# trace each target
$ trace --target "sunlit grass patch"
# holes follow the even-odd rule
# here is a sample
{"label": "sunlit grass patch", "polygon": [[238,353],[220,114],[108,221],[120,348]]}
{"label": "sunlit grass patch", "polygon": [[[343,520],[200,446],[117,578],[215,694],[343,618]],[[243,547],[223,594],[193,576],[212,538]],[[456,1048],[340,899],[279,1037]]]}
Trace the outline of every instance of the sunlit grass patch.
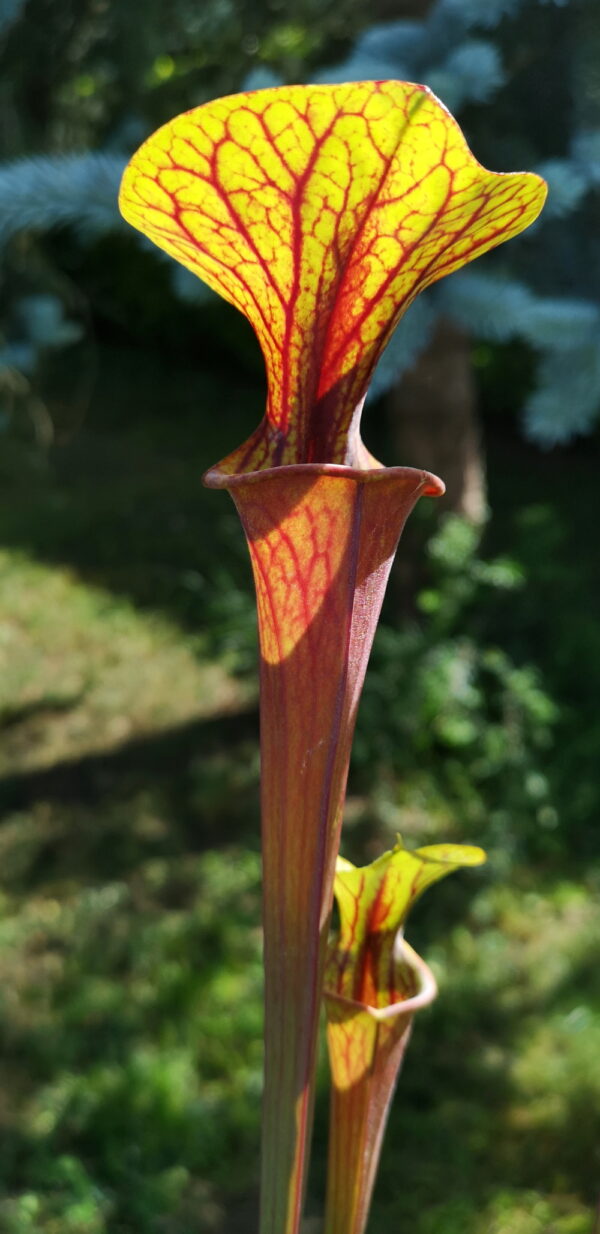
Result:
{"label": "sunlit grass patch", "polygon": [[47,766],[59,761],[115,747],[131,739],[195,719],[234,710],[248,697],[242,686],[234,681],[223,664],[203,658],[201,639],[185,634],[165,616],[136,610],[128,600],[82,582],[67,568],[51,568],[29,559],[22,553],[2,551],[0,557],[0,723],[3,730],[0,751],[0,774]]}
{"label": "sunlit grass patch", "polygon": [[573,1197],[549,1199],[534,1191],[520,1191],[508,1188],[500,1188],[482,1208],[478,1209],[467,1200],[450,1202],[434,1207],[424,1218],[419,1227],[419,1234],[463,1234],[467,1230],[472,1234],[592,1234],[592,1214]]}

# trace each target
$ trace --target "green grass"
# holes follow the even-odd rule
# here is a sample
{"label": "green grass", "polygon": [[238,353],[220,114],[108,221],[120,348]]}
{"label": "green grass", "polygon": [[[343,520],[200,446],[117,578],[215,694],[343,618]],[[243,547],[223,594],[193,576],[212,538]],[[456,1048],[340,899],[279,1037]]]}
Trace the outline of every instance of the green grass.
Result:
{"label": "green grass", "polygon": [[0,586],[4,600],[0,632],[0,722],[5,728],[0,758],[0,775],[47,766],[62,760],[113,749],[134,736],[138,738],[196,720],[237,710],[244,701],[244,691],[221,662],[209,662],[201,656],[201,640],[183,634],[180,628],[160,614],[136,611],[131,603],[100,588],[85,585],[69,569],[44,566],[19,553],[0,551]]}
{"label": "green grass", "polygon": [[[220,1212],[216,1197],[221,1187],[231,1196],[231,1160],[236,1158],[235,1191],[252,1185],[261,1065],[260,960],[257,857],[229,848],[220,856],[141,860],[128,878],[87,886],[66,885],[40,890],[23,904],[7,895],[0,937],[3,998],[3,1082],[4,1102],[1,1166],[13,1193],[0,1209],[8,1230],[83,1231],[217,1228],[204,1223],[203,1213]],[[236,906],[234,923],[229,919],[232,899]]]}
{"label": "green grass", "polygon": [[[199,471],[239,441],[256,417],[257,395],[189,373],[170,383],[169,416],[163,410],[167,378],[155,365],[140,392],[133,379],[140,357],[107,356],[86,427],[44,461],[21,443],[3,463],[0,632],[0,1226],[8,1234],[248,1234],[256,1228],[261,1062],[260,887],[257,724],[250,580],[240,528],[228,498],[199,488]],[[591,822],[580,850],[569,838],[569,812],[558,814],[551,845],[514,842],[501,775],[493,782],[495,825],[463,808],[463,788],[441,806],[438,785],[390,758],[370,780],[362,765],[354,780],[345,843],[354,860],[369,860],[402,828],[413,843],[465,837],[491,840],[490,863],[431,890],[415,914],[407,935],[434,966],[441,989],[437,1004],[418,1018],[393,1111],[368,1234],[592,1234],[597,1197],[600,1090],[600,880],[591,863]],[[509,599],[513,650],[527,661],[549,614],[536,610],[530,590]],[[327,1103],[324,1072],[316,1118],[316,1149],[308,1208],[316,1232],[323,1190]],[[504,497],[499,526],[524,525],[525,496]],[[198,430],[197,405],[222,407],[233,398],[231,415],[208,419],[204,441]],[[555,586],[532,550],[530,566],[547,597]],[[569,542],[552,550],[560,579],[571,567]],[[545,685],[560,682],[547,657],[535,662]],[[517,489],[530,461],[517,453],[510,479]],[[456,746],[451,764],[462,787],[467,758]],[[578,784],[576,834],[583,835],[583,795]],[[582,767],[586,735],[577,735],[576,759]],[[585,675],[571,644],[571,671]],[[519,610],[528,616],[520,634],[515,625]],[[570,519],[567,493],[559,517]]]}

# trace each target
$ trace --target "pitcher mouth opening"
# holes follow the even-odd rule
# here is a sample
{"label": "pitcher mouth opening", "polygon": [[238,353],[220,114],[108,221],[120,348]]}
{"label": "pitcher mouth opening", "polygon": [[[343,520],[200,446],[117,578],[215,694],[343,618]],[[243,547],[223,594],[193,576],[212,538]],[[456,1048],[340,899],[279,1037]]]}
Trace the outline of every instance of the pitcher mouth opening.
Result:
{"label": "pitcher mouth opening", "polygon": [[397,964],[409,963],[414,979],[414,993],[409,994],[406,998],[382,1007],[376,1007],[339,994],[325,987],[324,998],[339,1007],[347,1010],[349,1015],[363,1013],[380,1022],[390,1021],[400,1017],[405,1018],[430,1005],[437,998],[438,988],[434,974],[426,963],[414,950],[399,933],[394,950],[394,959]]}
{"label": "pitcher mouth opening", "polygon": [[207,470],[202,477],[203,484],[210,488],[231,490],[241,485],[256,484],[268,479],[302,476],[326,476],[339,479],[352,480],[359,483],[375,483],[384,479],[414,480],[415,489],[420,489],[420,496],[442,497],[446,491],[444,482],[434,474],[418,468],[397,466],[391,467],[380,467],[364,469],[336,463],[314,463],[296,463],[244,472],[231,473],[221,470],[219,464]]}

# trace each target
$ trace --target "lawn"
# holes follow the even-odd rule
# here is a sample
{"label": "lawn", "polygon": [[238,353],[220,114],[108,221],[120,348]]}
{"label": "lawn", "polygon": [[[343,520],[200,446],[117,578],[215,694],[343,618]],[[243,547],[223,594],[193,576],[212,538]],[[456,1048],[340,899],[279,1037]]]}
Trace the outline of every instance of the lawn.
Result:
{"label": "lawn", "polygon": [[[261,1073],[260,879],[256,678],[250,573],[233,506],[226,496],[201,489],[200,472],[252,429],[260,406],[261,388],[191,370],[174,377],[146,356],[142,383],[139,355],[106,350],[84,425],[61,433],[47,454],[24,438],[10,442],[1,467],[0,748],[0,1228],[10,1234],[248,1234],[255,1229]],[[553,747],[540,746],[540,767],[513,760],[512,779],[543,776],[550,787],[527,789],[522,835],[511,820],[503,774],[480,769],[463,728],[438,734],[437,745],[409,732],[410,759],[387,752],[396,736],[381,699],[395,643],[393,610],[388,608],[352,777],[344,845],[352,860],[369,860],[402,831],[411,846],[441,838],[479,840],[491,850],[488,866],[447,881],[419,906],[407,935],[433,966],[441,988],[437,1004],[416,1024],[386,1143],[369,1234],[596,1234],[600,1138],[600,872],[594,860],[593,722],[600,674],[599,641],[589,612],[598,588],[593,544],[584,548],[583,534],[594,515],[594,454],[573,454],[549,464],[509,433],[494,428],[489,450],[500,464],[490,483],[495,519],[489,550],[514,556],[526,582],[486,608],[487,629],[468,617],[486,655],[505,640],[518,668],[533,661],[531,687],[554,700]],[[307,1222],[316,1234],[324,1179],[327,1077],[323,1066]],[[462,786],[474,767],[483,788],[471,799]],[[398,653],[410,656],[420,635],[408,631]],[[512,722],[509,706],[494,721],[503,732]],[[378,717],[391,742],[373,740]]]}

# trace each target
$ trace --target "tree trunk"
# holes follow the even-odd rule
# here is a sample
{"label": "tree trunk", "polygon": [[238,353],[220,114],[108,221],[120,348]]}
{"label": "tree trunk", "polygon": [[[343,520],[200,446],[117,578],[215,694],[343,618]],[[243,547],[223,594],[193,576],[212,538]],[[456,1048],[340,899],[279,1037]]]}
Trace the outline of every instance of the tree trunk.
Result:
{"label": "tree trunk", "polygon": [[[469,337],[451,323],[441,320],[430,344],[388,397],[395,460],[400,464],[425,468],[440,476],[446,485],[447,494],[439,503],[439,513],[451,512],[461,515],[477,526],[484,523],[487,511],[485,469],[477,412],[476,388],[471,365]],[[396,564],[392,580],[397,610],[404,616],[413,613],[415,596],[426,581],[424,543],[429,534],[416,521],[408,531],[405,540],[405,550]]]}
{"label": "tree trunk", "polygon": [[447,494],[443,502],[444,509],[459,514],[477,524],[484,522],[486,511],[485,471],[476,412],[476,390],[471,367],[469,338],[452,323],[441,321],[429,345],[389,397],[395,457],[399,464],[425,468],[439,475],[446,482]]}

